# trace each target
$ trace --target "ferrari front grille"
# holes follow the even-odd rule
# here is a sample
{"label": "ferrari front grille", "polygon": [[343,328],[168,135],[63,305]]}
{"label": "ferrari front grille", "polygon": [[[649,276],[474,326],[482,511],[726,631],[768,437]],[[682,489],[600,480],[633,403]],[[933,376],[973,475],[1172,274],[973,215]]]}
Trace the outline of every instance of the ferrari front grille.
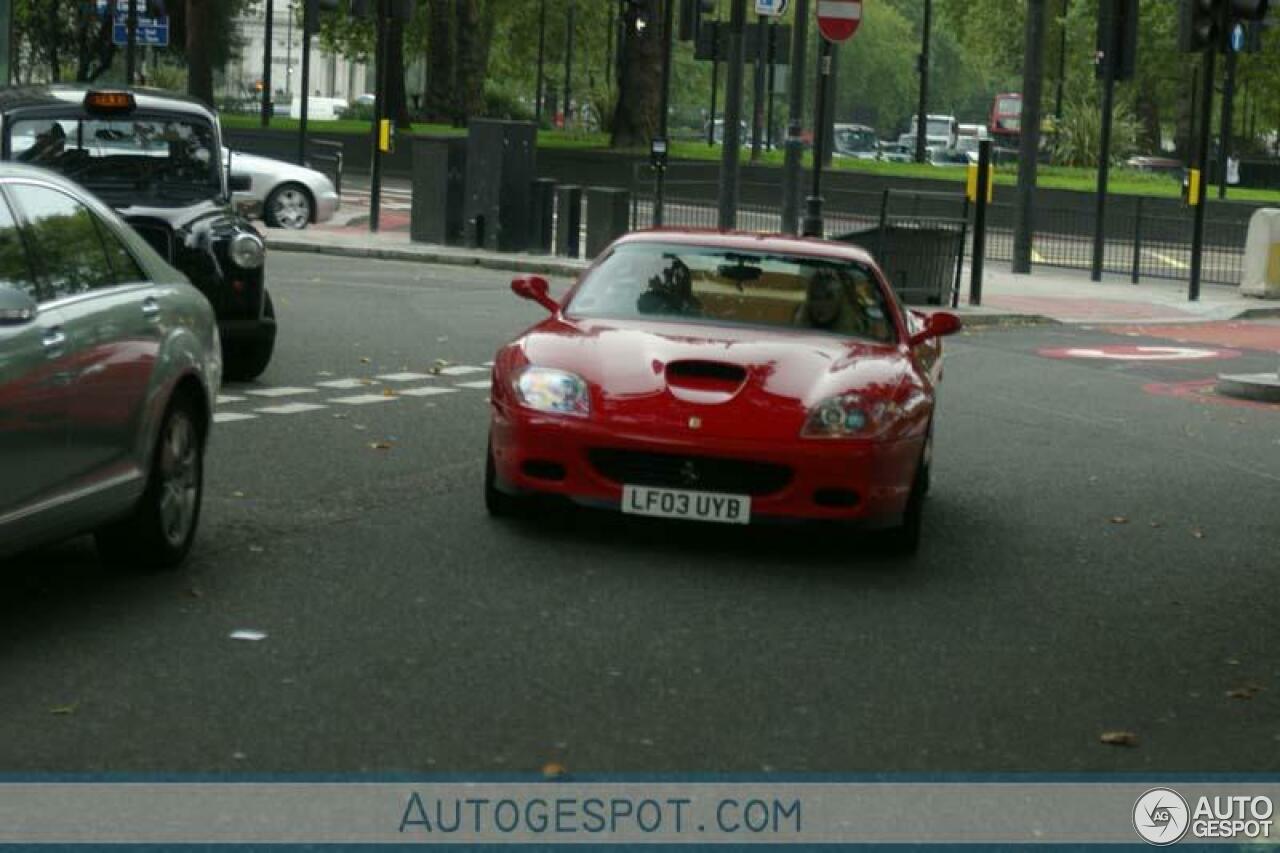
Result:
{"label": "ferrari front grille", "polygon": [[591,449],[588,454],[591,465],[602,476],[621,485],[632,485],[757,496],[772,494],[785,488],[792,481],[793,473],[790,467],[779,464],[736,459],[605,448]]}

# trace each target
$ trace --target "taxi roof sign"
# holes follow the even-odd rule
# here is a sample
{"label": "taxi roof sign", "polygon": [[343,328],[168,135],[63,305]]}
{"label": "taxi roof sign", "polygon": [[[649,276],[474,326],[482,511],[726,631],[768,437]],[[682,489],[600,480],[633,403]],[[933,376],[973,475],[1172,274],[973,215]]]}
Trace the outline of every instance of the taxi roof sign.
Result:
{"label": "taxi roof sign", "polygon": [[135,101],[132,93],[120,91],[91,91],[85,95],[84,104],[86,109],[97,112],[125,112],[132,111],[135,107]]}

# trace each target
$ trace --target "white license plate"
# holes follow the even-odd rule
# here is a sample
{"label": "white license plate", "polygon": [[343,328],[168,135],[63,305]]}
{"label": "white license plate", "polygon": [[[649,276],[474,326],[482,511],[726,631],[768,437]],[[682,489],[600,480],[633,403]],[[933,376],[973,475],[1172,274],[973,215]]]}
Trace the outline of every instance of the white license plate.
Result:
{"label": "white license plate", "polygon": [[750,519],[750,496],[625,485],[623,490],[622,513],[668,518],[676,518],[735,524],[747,524]]}

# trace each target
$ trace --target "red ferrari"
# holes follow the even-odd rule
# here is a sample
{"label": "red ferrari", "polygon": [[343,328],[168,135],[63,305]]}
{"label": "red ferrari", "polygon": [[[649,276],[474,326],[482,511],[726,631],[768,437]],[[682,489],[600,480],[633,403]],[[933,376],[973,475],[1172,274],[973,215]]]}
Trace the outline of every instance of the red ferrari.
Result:
{"label": "red ferrari", "polygon": [[493,368],[491,425],[485,483],[486,506],[493,516],[514,514],[534,495],[557,495],[630,514],[738,524],[781,518],[881,522],[899,548],[911,551],[919,542],[923,500],[929,486],[935,392],[942,373],[940,337],[960,329],[955,315],[939,312],[927,316],[903,309],[868,253],[850,245],[790,237],[705,232],[652,231],[628,235],[607,248],[559,304],[549,296],[547,281],[534,275],[513,280],[513,291],[544,306],[551,315],[499,350]]}

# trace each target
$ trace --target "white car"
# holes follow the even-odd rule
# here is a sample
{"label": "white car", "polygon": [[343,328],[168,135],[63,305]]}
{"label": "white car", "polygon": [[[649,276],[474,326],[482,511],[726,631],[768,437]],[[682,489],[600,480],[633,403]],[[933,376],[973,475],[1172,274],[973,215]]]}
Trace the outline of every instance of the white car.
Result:
{"label": "white car", "polygon": [[250,182],[249,189],[235,192],[232,199],[238,208],[247,205],[260,207],[263,220],[270,227],[279,227],[298,230],[306,228],[308,224],[325,222],[333,217],[340,204],[340,197],[330,179],[321,172],[287,162],[245,153],[224,150],[224,165],[229,159],[232,176],[247,176]]}

